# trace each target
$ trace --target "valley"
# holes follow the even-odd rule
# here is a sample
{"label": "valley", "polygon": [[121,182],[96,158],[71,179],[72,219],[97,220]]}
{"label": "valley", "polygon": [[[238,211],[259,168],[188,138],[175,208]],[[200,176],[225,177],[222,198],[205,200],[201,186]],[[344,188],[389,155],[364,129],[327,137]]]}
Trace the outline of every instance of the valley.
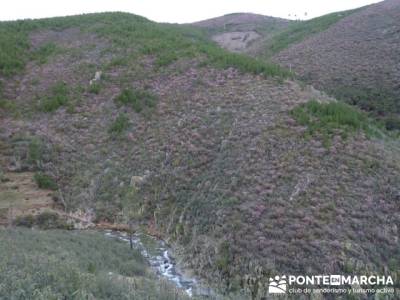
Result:
{"label": "valley", "polygon": [[[397,65],[399,2],[388,0],[352,11],[332,14],[307,21],[293,21],[252,14],[234,14],[196,23],[179,25],[159,23],[128,13],[101,13],[0,23],[0,299],[282,299],[268,293],[268,278],[283,274],[369,274],[391,275],[397,283],[400,275],[399,227],[400,223],[400,145],[398,128]],[[350,299],[398,299],[400,290],[395,286],[394,292],[382,298],[372,294]],[[346,86],[369,95],[351,98]],[[366,87],[383,87],[389,93],[370,93]],[[134,237],[135,247],[129,248],[129,235]],[[287,295],[287,299],[299,299],[294,295]],[[325,299],[337,299],[326,294]]]}

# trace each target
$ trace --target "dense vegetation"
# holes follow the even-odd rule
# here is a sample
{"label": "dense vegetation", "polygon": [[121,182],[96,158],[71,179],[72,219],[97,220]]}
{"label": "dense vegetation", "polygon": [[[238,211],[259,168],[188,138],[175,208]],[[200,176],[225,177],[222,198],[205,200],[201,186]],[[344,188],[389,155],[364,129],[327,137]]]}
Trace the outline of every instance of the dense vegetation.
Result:
{"label": "dense vegetation", "polygon": [[347,104],[340,102],[321,103],[315,100],[312,100],[299,106],[292,110],[291,115],[302,125],[307,126],[307,134],[312,135],[320,133],[326,138],[340,133],[344,138],[350,133],[361,131],[370,136],[378,133],[379,131],[370,119],[366,115],[366,114]]}
{"label": "dense vegetation", "polygon": [[369,113],[373,117],[382,122],[388,130],[400,130],[400,102],[399,102],[395,91],[386,90],[382,88],[376,89],[357,86],[339,86],[335,88],[332,88],[330,92],[338,99],[345,102],[356,106]]}
{"label": "dense vegetation", "polygon": [[92,232],[44,231],[20,229],[0,229],[0,251],[1,255],[0,266],[0,299],[155,299],[185,299],[166,283],[160,282],[149,272],[144,259],[138,251],[130,250],[128,245],[115,241],[111,241],[99,233]]}

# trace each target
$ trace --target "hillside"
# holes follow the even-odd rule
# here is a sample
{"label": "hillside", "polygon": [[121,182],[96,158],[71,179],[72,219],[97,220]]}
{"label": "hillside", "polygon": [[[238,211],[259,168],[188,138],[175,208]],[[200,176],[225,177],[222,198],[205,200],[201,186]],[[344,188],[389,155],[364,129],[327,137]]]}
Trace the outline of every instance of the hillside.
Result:
{"label": "hillside", "polygon": [[235,13],[191,24],[192,26],[201,28],[205,31],[206,35],[222,47],[232,52],[245,53],[253,55],[259,52],[265,43],[276,34],[287,28],[291,22],[290,20],[248,13]]}
{"label": "hillside", "polygon": [[389,129],[400,128],[399,114],[400,110],[400,71],[399,67],[400,63],[399,49],[400,45],[400,2],[396,0],[387,0],[357,11],[339,21],[325,30],[321,32],[292,45],[274,56],[274,61],[291,68],[304,80],[325,91],[349,103],[355,104],[365,110],[370,112],[376,117],[383,120]]}
{"label": "hillside", "polygon": [[[389,274],[399,279],[400,246],[398,241],[400,182],[400,156],[398,140],[361,112],[293,79],[292,74],[278,66],[226,51],[207,41],[201,31],[191,27],[156,24],[136,15],[120,13],[105,13],[42,20],[0,23],[0,70],[2,86],[2,99],[0,109],[0,141],[1,183],[12,181],[18,190],[16,173],[34,172],[39,187],[50,189],[49,194],[59,209],[68,214],[83,210],[93,223],[131,224],[165,240],[175,251],[181,264],[212,287],[231,294],[233,299],[258,299],[265,296],[269,275],[314,273],[327,274]],[[5,203],[0,218],[7,218],[12,205]]]}

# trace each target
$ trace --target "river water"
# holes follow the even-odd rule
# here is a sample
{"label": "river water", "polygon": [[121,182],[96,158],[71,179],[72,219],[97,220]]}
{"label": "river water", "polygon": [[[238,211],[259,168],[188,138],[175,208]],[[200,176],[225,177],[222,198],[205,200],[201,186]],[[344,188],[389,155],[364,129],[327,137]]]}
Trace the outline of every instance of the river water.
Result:
{"label": "river water", "polygon": [[[161,277],[163,277],[174,283],[176,287],[185,290],[189,296],[201,296],[216,299],[216,294],[211,289],[206,287],[200,283],[194,278],[186,276],[179,268],[176,263],[176,261],[173,257],[170,250],[164,241],[160,240],[148,235],[141,233],[135,233],[132,240],[133,244],[133,247],[140,251],[142,255],[146,258],[153,270]],[[129,244],[129,237],[125,232],[111,231],[106,231],[106,236],[124,241]]]}

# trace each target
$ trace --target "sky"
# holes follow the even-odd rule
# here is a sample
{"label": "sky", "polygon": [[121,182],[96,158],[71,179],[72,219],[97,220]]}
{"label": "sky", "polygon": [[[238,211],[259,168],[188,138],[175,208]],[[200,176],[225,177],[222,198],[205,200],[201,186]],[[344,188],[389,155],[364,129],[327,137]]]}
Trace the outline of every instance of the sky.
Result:
{"label": "sky", "polygon": [[0,0],[1,5],[0,14],[0,20],[12,20],[30,18],[38,18],[79,14],[85,13],[111,11],[122,11],[137,14],[158,22],[183,23],[193,22],[236,12],[250,12],[277,17],[295,19],[308,19],[332,12],[350,9],[359,7],[381,1],[375,0],[333,0],[329,1],[315,0],[222,0],[68,0],[64,1],[50,0]]}

